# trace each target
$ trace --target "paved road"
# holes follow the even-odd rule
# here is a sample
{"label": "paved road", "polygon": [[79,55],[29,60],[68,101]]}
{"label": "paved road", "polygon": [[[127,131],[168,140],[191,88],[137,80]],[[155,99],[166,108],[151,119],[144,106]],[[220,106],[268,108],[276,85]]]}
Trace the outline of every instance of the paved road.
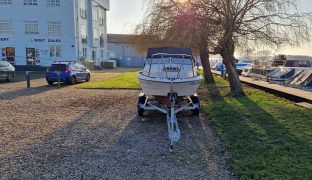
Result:
{"label": "paved road", "polygon": [[173,153],[168,152],[168,142],[166,130],[165,116],[159,113],[148,113],[142,120],[136,116],[136,97],[140,91],[120,90],[89,90],[77,89],[73,86],[65,86],[61,88],[46,85],[45,78],[38,78],[32,82],[32,89],[25,89],[25,82],[5,83],[0,83],[0,179],[97,179],[101,178],[108,179],[232,179],[226,160],[226,155],[219,140],[208,125],[209,121],[202,116],[198,118],[192,116],[188,113],[184,113],[179,119],[180,128],[182,133],[181,140],[176,145]]}

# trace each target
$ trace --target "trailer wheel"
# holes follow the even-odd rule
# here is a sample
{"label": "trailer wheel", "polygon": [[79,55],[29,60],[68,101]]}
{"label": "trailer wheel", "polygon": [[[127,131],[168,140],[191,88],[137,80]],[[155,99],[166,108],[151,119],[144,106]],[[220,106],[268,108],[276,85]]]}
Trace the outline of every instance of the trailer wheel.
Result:
{"label": "trailer wheel", "polygon": [[142,117],[144,113],[144,109],[140,107],[140,105],[145,103],[146,99],[146,96],[139,96],[138,99],[138,107],[137,107],[138,109],[138,113],[139,117]]}
{"label": "trailer wheel", "polygon": [[200,108],[200,100],[198,96],[193,96],[189,97],[191,98],[193,104],[198,106],[199,107],[192,110],[192,114],[195,116],[199,116]]}
{"label": "trailer wheel", "polygon": [[197,108],[193,110],[192,109],[192,114],[195,116],[199,116],[199,112],[201,111]]}
{"label": "trailer wheel", "polygon": [[140,108],[139,110],[138,108],[138,116],[141,117],[142,117],[144,113],[144,109]]}

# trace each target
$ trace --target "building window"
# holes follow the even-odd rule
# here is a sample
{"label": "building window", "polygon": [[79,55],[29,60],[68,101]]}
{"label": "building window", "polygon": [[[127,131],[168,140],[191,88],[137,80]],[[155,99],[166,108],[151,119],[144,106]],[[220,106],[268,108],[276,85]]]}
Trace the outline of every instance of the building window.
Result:
{"label": "building window", "polygon": [[24,5],[38,5],[37,2],[37,0],[24,0]]}
{"label": "building window", "polygon": [[86,26],[81,26],[81,35],[82,43],[85,43],[86,45],[87,41],[87,30]]}
{"label": "building window", "polygon": [[94,41],[97,41],[99,37],[99,34],[97,29],[94,29],[93,31],[93,35]]}
{"label": "building window", "polygon": [[81,0],[80,3],[81,1],[80,8],[80,16],[85,19],[87,18],[86,4],[86,0]]}
{"label": "building window", "polygon": [[0,0],[0,5],[12,5],[12,0]]}
{"label": "building window", "polygon": [[25,34],[31,35],[35,34],[39,34],[39,30],[38,21],[25,21]]}
{"label": "building window", "polygon": [[101,33],[100,38],[100,46],[103,47],[104,47],[104,35],[105,34]]}
{"label": "building window", "polygon": [[4,61],[7,61],[13,65],[15,64],[15,48],[11,47],[5,47],[7,48],[2,48],[2,54],[1,52],[2,56],[2,60]]}
{"label": "building window", "polygon": [[98,12],[97,8],[94,7],[93,10],[93,21],[98,21]]}
{"label": "building window", "polygon": [[13,33],[13,24],[12,20],[0,20],[0,33]]}
{"label": "building window", "polygon": [[87,56],[87,48],[85,47],[83,47],[83,52],[82,56],[86,58]]}
{"label": "building window", "polygon": [[95,50],[92,50],[92,60],[94,60],[95,61],[97,57],[96,52]]}
{"label": "building window", "polygon": [[62,50],[61,46],[50,46],[50,57],[61,57],[62,51]]}
{"label": "building window", "polygon": [[104,25],[104,21],[105,17],[104,19],[105,11],[102,9],[100,9],[99,12],[99,25],[103,26]]}
{"label": "building window", "polygon": [[102,49],[100,50],[101,58],[104,58],[104,49]]}
{"label": "building window", "polygon": [[48,24],[48,34],[51,35],[61,35],[61,22],[57,21],[49,21]]}
{"label": "building window", "polygon": [[47,0],[46,4],[48,8],[49,7],[60,7],[60,0]]}

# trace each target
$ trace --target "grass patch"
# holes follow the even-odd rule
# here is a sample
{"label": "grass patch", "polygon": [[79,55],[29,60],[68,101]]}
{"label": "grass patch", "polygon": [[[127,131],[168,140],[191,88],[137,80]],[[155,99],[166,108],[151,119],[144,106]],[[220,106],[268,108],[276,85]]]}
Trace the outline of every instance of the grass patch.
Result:
{"label": "grass patch", "polygon": [[294,103],[287,100],[259,90],[245,87],[246,96],[234,98],[227,95],[230,92],[221,88],[212,87],[208,87],[208,91],[213,92],[214,96],[204,97],[203,110],[211,122],[211,125],[220,136],[230,154],[230,164],[241,179],[312,179],[312,111],[295,105]]}
{"label": "grass patch", "polygon": [[134,72],[132,72],[124,73],[115,77],[113,77],[109,79],[104,80],[92,83],[85,83],[78,86],[78,88],[91,89],[141,89],[138,78],[137,77],[138,71]]}
{"label": "grass patch", "polygon": [[[214,77],[215,83],[210,84],[206,84],[204,78],[201,82],[200,88],[215,87],[225,87],[229,86],[229,82],[225,80],[220,76],[216,75],[214,75]],[[204,76],[203,74],[203,70],[196,70],[203,76]]]}

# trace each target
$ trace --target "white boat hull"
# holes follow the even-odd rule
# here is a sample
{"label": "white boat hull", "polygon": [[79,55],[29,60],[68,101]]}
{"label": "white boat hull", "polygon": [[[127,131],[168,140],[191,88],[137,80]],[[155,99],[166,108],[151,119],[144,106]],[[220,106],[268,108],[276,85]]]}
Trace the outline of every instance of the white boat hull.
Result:
{"label": "white boat hull", "polygon": [[169,79],[152,78],[139,74],[138,76],[143,91],[146,95],[155,96],[168,96],[169,93],[177,93],[177,96],[190,96],[195,94],[200,85],[201,76],[197,76],[190,78],[185,79],[167,80]]}

